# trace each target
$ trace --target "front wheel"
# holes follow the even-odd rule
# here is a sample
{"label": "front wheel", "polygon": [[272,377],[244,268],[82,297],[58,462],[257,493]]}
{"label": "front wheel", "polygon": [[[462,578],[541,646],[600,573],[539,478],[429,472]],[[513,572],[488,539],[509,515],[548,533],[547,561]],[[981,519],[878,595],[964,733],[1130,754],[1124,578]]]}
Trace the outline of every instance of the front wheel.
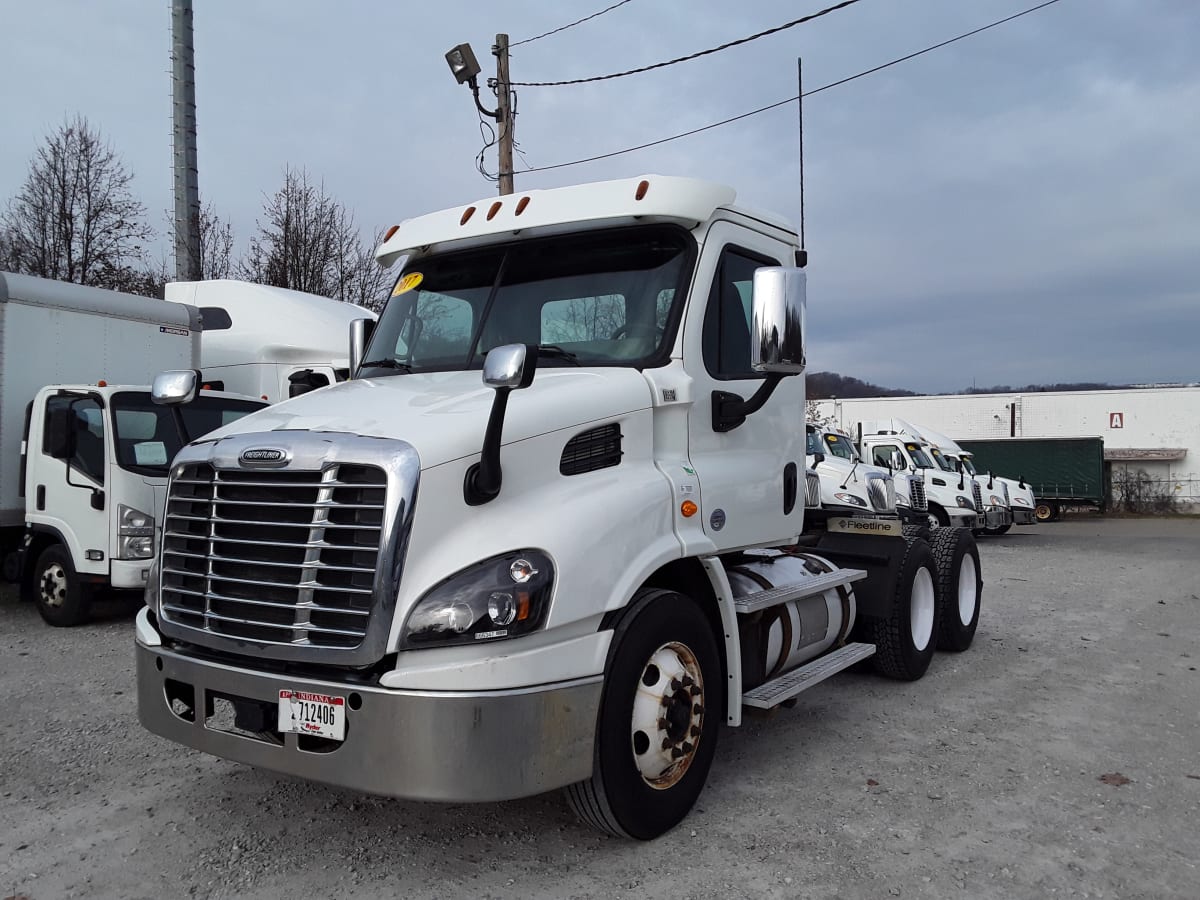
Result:
{"label": "front wheel", "polygon": [[960,652],[969,648],[976,632],[981,605],[982,581],[977,544],[966,528],[941,529],[932,536],[931,547],[937,565],[939,596],[939,613],[940,627],[937,639],[938,649]]}
{"label": "front wheel", "polygon": [[984,533],[994,536],[997,536],[1005,534],[1011,529],[1011,523],[1005,525],[992,528],[988,528],[984,529]]}
{"label": "front wheel", "polygon": [[92,596],[92,588],[81,583],[69,553],[62,545],[53,545],[44,550],[39,557],[34,574],[34,596],[39,613],[48,624],[58,627],[67,627],[84,623],[88,618]]}
{"label": "front wheel", "polygon": [[890,613],[885,617],[867,619],[868,634],[877,648],[872,660],[876,672],[900,680],[916,680],[924,675],[933,657],[938,626],[937,567],[929,545],[924,539],[905,538],[905,548],[896,579]]}
{"label": "front wheel", "polygon": [[687,815],[703,788],[715,752],[718,728],[724,716],[724,686],[716,640],[707,618],[694,601],[676,592],[647,588],[638,592],[614,633],[600,709],[592,778],[566,788],[568,801],[582,822],[615,836],[649,840],[669,831]]}

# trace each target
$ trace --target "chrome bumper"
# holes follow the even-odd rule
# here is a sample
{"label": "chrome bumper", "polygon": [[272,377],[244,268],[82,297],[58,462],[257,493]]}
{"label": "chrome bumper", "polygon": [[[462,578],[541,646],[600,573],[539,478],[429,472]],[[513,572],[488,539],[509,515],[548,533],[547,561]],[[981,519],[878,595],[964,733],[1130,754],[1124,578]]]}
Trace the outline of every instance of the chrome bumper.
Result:
{"label": "chrome bumper", "polygon": [[[459,802],[504,800],[534,795],[588,778],[592,774],[594,738],[601,692],[601,677],[524,689],[477,693],[397,691],[371,686],[262,673],[193,658],[143,641],[147,631],[140,624],[136,648],[139,720],[146,729],[168,739],[213,755],[311,780],[369,793],[413,799]],[[324,744],[324,753],[298,747],[296,734],[268,732],[266,738],[220,729],[213,713],[213,699],[256,701],[273,711],[281,688],[344,696],[348,704],[345,742]],[[166,693],[168,679],[174,692],[191,690],[195,722],[174,713]]]}
{"label": "chrome bumper", "polygon": [[1029,525],[1036,524],[1037,520],[1033,510],[1014,506],[1012,510],[1013,520],[1013,524],[1020,525]]}
{"label": "chrome bumper", "polygon": [[1012,514],[1007,508],[1001,507],[989,507],[985,509],[984,520],[984,526],[988,528],[998,528],[1012,524]]}

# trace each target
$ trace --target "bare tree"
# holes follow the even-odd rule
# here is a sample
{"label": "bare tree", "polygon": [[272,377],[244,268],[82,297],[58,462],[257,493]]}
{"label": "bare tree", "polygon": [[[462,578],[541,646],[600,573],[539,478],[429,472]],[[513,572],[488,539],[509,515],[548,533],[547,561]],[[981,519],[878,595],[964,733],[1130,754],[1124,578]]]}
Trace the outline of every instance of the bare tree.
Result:
{"label": "bare tree", "polygon": [[239,275],[247,280],[303,291],[345,301],[378,305],[386,278],[381,275],[371,253],[363,247],[359,230],[350,211],[326,192],[323,182],[313,182],[306,170],[285,168],[284,184],[264,205],[264,218],[258,222],[259,234],[250,241],[247,254],[239,266]]}
{"label": "bare tree", "polygon": [[144,244],[154,233],[144,222],[145,208],[130,192],[132,177],[115,151],[81,115],[52,132],[33,156],[25,182],[0,215],[0,225],[7,234],[7,265],[21,272],[37,276],[111,288],[146,287],[145,255]]}
{"label": "bare tree", "polygon": [[200,213],[200,235],[201,279],[206,280],[229,278],[233,270],[233,250],[234,240],[232,226],[229,222],[222,220],[214,211],[210,202],[203,206]]}

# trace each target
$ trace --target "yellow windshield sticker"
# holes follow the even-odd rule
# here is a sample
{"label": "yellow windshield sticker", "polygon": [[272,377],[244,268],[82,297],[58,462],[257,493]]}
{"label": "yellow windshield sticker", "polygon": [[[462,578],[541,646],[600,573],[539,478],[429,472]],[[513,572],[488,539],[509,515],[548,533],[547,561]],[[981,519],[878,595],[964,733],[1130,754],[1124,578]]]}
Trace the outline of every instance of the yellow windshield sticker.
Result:
{"label": "yellow windshield sticker", "polygon": [[423,274],[419,272],[411,272],[398,280],[391,294],[394,297],[414,289],[422,283],[423,279]]}

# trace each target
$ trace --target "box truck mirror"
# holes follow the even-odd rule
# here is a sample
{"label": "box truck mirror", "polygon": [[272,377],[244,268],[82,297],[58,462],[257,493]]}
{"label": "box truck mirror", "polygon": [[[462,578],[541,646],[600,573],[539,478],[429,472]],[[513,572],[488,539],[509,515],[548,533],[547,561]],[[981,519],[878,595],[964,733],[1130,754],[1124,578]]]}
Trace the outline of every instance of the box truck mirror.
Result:
{"label": "box truck mirror", "polygon": [[227,310],[221,307],[200,307],[201,325],[203,331],[227,330],[232,328],[232,320]]}
{"label": "box truck mirror", "polygon": [[201,381],[201,373],[197,370],[190,369],[186,370],[170,370],[162,372],[155,376],[152,386],[151,396],[153,403],[160,405],[176,406],[191,403],[196,397]]}
{"label": "box truck mirror", "polygon": [[49,410],[47,426],[46,445],[48,454],[53,458],[61,460],[70,460],[75,454],[76,444],[74,427],[75,413],[72,405],[54,407]]}
{"label": "box truck mirror", "polygon": [[890,461],[891,468],[898,471],[907,469],[907,464],[905,458],[899,451],[892,451]]}

